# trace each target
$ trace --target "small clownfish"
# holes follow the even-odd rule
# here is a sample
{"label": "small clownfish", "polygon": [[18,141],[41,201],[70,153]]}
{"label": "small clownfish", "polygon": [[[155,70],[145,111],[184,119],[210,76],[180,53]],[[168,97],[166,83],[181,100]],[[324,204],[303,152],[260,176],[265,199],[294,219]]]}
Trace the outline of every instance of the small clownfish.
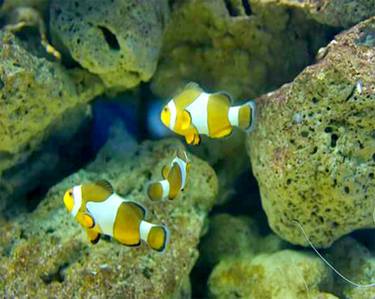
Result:
{"label": "small clownfish", "polygon": [[200,134],[206,135],[212,138],[220,138],[225,137],[231,134],[233,127],[238,127],[247,131],[251,131],[254,127],[255,111],[255,102],[251,101],[239,106],[231,106],[232,100],[228,93],[221,92],[210,94],[205,92],[195,83],[190,83],[185,86],[182,92],[170,100],[161,113],[161,120],[164,125],[176,133],[185,137],[187,143],[196,145],[200,143]]}
{"label": "small clownfish", "polygon": [[176,156],[170,164],[171,165],[165,165],[162,169],[162,174],[163,180],[156,182],[152,182],[148,185],[147,192],[149,198],[154,201],[163,199],[167,198],[171,200],[175,199],[179,194],[180,191],[183,191],[187,184],[190,168],[191,163],[187,156],[184,150],[183,154],[177,153]]}
{"label": "small clownfish", "polygon": [[110,236],[126,246],[139,246],[142,239],[153,249],[161,252],[165,249],[169,239],[169,232],[166,226],[162,225],[156,225],[143,220],[146,215],[146,210],[143,206],[136,202],[125,199],[115,193],[110,183],[106,181],[100,181],[93,183],[88,183],[75,186],[67,191],[64,196],[64,204],[70,214],[86,229],[89,240],[92,244],[96,244],[99,240],[102,234]]}

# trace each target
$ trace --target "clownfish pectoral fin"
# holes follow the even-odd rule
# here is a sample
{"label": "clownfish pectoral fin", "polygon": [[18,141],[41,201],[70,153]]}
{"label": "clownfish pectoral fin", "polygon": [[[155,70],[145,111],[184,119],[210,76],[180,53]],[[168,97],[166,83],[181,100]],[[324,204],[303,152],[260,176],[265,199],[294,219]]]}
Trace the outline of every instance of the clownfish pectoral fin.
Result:
{"label": "clownfish pectoral fin", "polygon": [[145,241],[152,249],[157,251],[162,252],[164,251],[169,241],[169,231],[167,227],[163,225],[155,225],[145,221],[142,221],[140,225],[140,231],[141,239]]}
{"label": "clownfish pectoral fin", "polygon": [[183,110],[181,116],[181,130],[183,130],[183,131],[188,129],[191,125],[191,117],[190,113],[186,110]]}
{"label": "clownfish pectoral fin", "polygon": [[78,213],[76,217],[78,222],[84,227],[89,229],[94,227],[95,226],[95,222],[91,215],[90,215],[86,213]]}
{"label": "clownfish pectoral fin", "polygon": [[87,234],[89,241],[93,244],[97,244],[99,242],[101,235],[101,234],[91,229],[87,229],[86,232],[87,230]]}
{"label": "clownfish pectoral fin", "polygon": [[106,180],[100,180],[94,183],[96,184],[96,185],[102,188],[111,194],[114,193],[114,190],[111,184],[111,183]]}
{"label": "clownfish pectoral fin", "polygon": [[162,169],[161,173],[163,178],[165,179],[167,178],[170,171],[170,167],[169,165],[165,165]]}

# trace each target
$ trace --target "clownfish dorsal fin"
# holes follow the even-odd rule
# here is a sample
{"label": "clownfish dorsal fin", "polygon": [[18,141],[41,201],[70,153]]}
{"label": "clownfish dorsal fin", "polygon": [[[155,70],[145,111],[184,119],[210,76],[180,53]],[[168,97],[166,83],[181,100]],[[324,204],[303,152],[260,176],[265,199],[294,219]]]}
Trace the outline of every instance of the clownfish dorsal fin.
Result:
{"label": "clownfish dorsal fin", "polygon": [[114,190],[111,184],[111,183],[106,180],[100,180],[95,182],[95,185],[101,188],[102,188],[111,194],[115,193],[114,192]]}
{"label": "clownfish dorsal fin", "polygon": [[210,98],[219,101],[224,102],[226,105],[231,106],[233,104],[233,100],[231,96],[228,93],[221,91],[220,92],[214,93],[210,95]]}
{"label": "clownfish dorsal fin", "polygon": [[186,84],[184,88],[185,90],[187,89],[191,89],[202,92],[203,91],[200,87],[196,82],[190,82]]}

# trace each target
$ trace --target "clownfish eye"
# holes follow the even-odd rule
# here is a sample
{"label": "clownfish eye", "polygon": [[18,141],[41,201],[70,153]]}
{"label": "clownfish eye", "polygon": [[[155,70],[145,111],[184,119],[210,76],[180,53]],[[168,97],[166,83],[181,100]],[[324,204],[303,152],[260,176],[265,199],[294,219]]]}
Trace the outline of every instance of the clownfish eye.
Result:
{"label": "clownfish eye", "polygon": [[70,196],[71,196],[72,198],[73,194],[70,190],[69,195]]}
{"label": "clownfish eye", "polygon": [[166,107],[164,107],[163,111],[166,112],[168,112],[168,108]]}

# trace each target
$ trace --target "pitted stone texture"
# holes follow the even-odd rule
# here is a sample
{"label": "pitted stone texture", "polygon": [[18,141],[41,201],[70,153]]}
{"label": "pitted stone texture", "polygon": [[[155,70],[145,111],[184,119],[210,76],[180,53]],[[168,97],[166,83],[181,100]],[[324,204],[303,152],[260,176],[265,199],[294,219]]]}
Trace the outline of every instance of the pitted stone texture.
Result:
{"label": "pitted stone texture", "polygon": [[56,0],[51,2],[50,18],[51,33],[54,41],[64,47],[77,62],[92,73],[99,75],[108,88],[119,89],[126,89],[134,87],[142,81],[148,81],[155,71],[161,45],[164,25],[167,19],[168,7],[166,0],[136,1],[138,0],[124,1],[119,0],[113,1],[90,0],[80,1],[64,1]]}
{"label": "pitted stone texture", "polygon": [[167,26],[159,65],[152,82],[152,88],[154,92],[163,97],[169,97],[189,81],[194,81],[200,83],[202,87],[210,91],[226,90],[237,100],[246,99],[257,96],[269,90],[275,89],[285,82],[290,81],[307,65],[311,64],[318,49],[331,38],[330,28],[323,26],[305,15],[304,9],[298,8],[293,9],[289,4],[284,4],[278,1],[250,1],[250,5],[245,5],[249,1],[205,0],[199,1],[189,0],[187,1],[176,1],[172,9],[170,21]]}
{"label": "pitted stone texture", "polygon": [[325,57],[315,65],[307,68],[291,83],[258,99],[257,125],[253,133],[248,136],[249,152],[254,173],[259,183],[263,206],[272,229],[283,238],[295,244],[308,245],[299,228],[292,221],[297,220],[301,223],[314,244],[321,247],[328,247],[332,242],[356,229],[375,227],[373,215],[375,204],[375,46],[373,39],[375,28],[375,18],[372,18],[341,34],[325,49]]}
{"label": "pitted stone texture", "polygon": [[[33,47],[32,37],[27,41],[22,40],[7,32],[0,32],[0,134],[1,138],[0,147],[0,211],[9,198],[22,190],[25,185],[31,185],[40,183],[40,174],[46,175],[50,171],[58,171],[52,167],[60,160],[58,144],[63,140],[68,141],[86,118],[91,114],[87,102],[104,91],[104,87],[100,80],[86,71],[74,69],[68,71],[61,64],[52,62],[44,58],[37,47]],[[47,144],[44,155],[35,156],[34,154]],[[27,159],[31,157],[35,158],[33,162]],[[22,166],[26,171],[22,172]]]}

